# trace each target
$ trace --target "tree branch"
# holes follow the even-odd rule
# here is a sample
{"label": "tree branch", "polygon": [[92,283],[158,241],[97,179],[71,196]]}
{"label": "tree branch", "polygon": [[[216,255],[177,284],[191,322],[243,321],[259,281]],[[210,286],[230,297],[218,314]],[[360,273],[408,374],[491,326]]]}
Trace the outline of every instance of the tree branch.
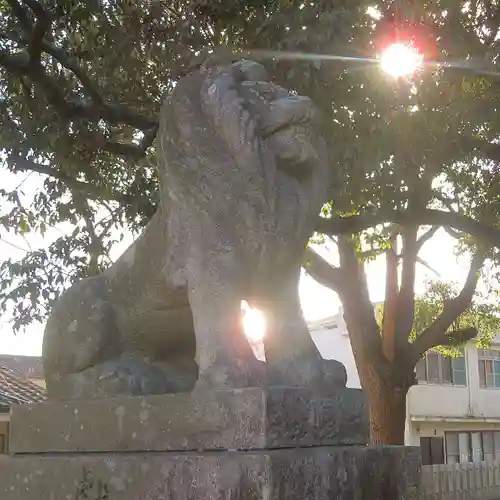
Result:
{"label": "tree branch", "polygon": [[[28,13],[16,0],[10,0],[11,8],[25,29],[26,35],[2,33],[2,36],[27,46],[29,55],[22,53],[13,55],[4,49],[0,49],[0,65],[10,72],[19,76],[28,78],[43,91],[49,103],[64,121],[70,121],[81,117],[97,121],[102,119],[113,125],[128,125],[143,131],[144,136],[139,145],[111,142],[103,135],[88,131],[85,135],[84,141],[94,143],[94,148],[135,159],[141,158],[152,144],[157,134],[158,124],[156,120],[150,119],[122,105],[105,103],[96,87],[76,60],[44,39],[50,26],[51,14],[43,8],[41,4],[34,0],[26,0],[25,2],[37,17],[35,25],[31,23]],[[90,100],[66,99],[58,83],[46,73],[40,62],[41,51],[48,53],[64,67],[73,73],[79,81]]]}
{"label": "tree branch", "polygon": [[435,269],[431,267],[428,263],[421,258],[417,256],[417,263],[418,263],[425,267],[437,276],[439,277],[441,276],[439,272]]}
{"label": "tree branch", "polygon": [[64,51],[55,47],[51,44],[44,41],[42,46],[44,51],[53,57],[64,67],[72,72],[80,82],[84,90],[91,99],[97,104],[102,104],[102,98],[95,86],[86,73],[78,63],[76,59],[70,56]]}
{"label": "tree branch", "polygon": [[396,351],[396,328],[397,304],[399,288],[398,280],[397,233],[391,237],[391,246],[386,253],[386,288],[383,314],[382,335],[382,350],[384,355],[389,362],[393,362]]}
{"label": "tree branch", "polygon": [[40,64],[40,59],[43,48],[43,39],[50,28],[50,18],[47,16],[43,16],[38,18],[34,26],[30,41],[28,48],[29,60],[30,65]]}
{"label": "tree branch", "polygon": [[449,335],[448,330],[456,320],[470,305],[475,292],[480,272],[486,257],[486,252],[482,250],[478,250],[473,256],[465,282],[462,289],[457,297],[445,302],[443,310],[433,323],[420,334],[415,340],[413,344],[413,351],[417,360],[428,350],[436,346],[443,345],[449,345]]}
{"label": "tree branch", "polygon": [[338,241],[338,246],[340,261],[340,268],[345,278],[338,290],[344,308],[346,321],[354,350],[364,357],[366,352],[373,352],[377,358],[382,356],[380,332],[369,295],[364,266],[358,260],[354,243],[351,236],[339,236]]}
{"label": "tree branch", "polygon": [[340,268],[333,266],[311,248],[307,247],[304,255],[303,266],[306,272],[316,281],[320,284],[337,292],[339,288],[344,280],[344,274]]}
{"label": "tree branch", "polygon": [[418,226],[407,226],[402,230],[403,253],[401,281],[401,286],[397,300],[396,339],[398,349],[406,345],[413,325],[415,304],[415,276],[419,245],[423,244],[422,239],[426,237],[430,231],[417,240]]}
{"label": "tree branch", "polygon": [[417,254],[418,254],[425,243],[431,239],[436,233],[440,228],[440,226],[433,226],[422,235],[416,242],[416,248]]}
{"label": "tree branch", "polygon": [[8,158],[7,162],[14,171],[31,171],[52,177],[61,181],[69,187],[70,189],[79,191],[86,195],[89,199],[115,201],[121,202],[122,196],[107,190],[96,185],[76,180],[70,176],[62,172],[48,166],[39,164],[21,157],[14,157],[12,156]]}
{"label": "tree branch", "polygon": [[88,249],[90,257],[88,268],[90,276],[96,275],[100,273],[99,264],[99,258],[103,252],[102,240],[96,234],[94,226],[94,218],[87,200],[78,189],[72,192],[74,204],[82,216],[84,220],[90,240]]}
{"label": "tree branch", "polygon": [[[72,57],[63,50],[42,39],[39,40],[39,46],[40,50],[45,52],[50,55],[64,67],[73,73],[80,82],[87,95],[96,103],[102,103],[102,98],[98,91],[86,73],[77,62],[76,58]],[[30,36],[21,36],[14,33],[0,32],[0,37],[22,44],[29,46],[30,44]],[[41,56],[38,53],[38,58]]]}
{"label": "tree branch", "polygon": [[447,234],[453,238],[457,239],[460,238],[460,233],[449,227],[445,227],[443,228]]}
{"label": "tree branch", "polygon": [[52,47],[44,42],[41,46],[64,66],[75,74],[90,97],[90,101],[75,99],[67,101],[64,97],[57,82],[46,74],[42,66],[38,64],[32,64],[29,57],[24,54],[11,55],[8,51],[0,48],[0,65],[10,72],[19,76],[25,76],[42,89],[48,101],[62,118],[66,120],[81,118],[85,118],[97,121],[102,119],[113,125],[128,125],[137,129],[145,131],[155,130],[158,125],[156,120],[144,116],[125,106],[114,104],[104,103],[88,77],[77,65],[75,61],[69,58],[61,51]]}
{"label": "tree branch", "polygon": [[331,235],[354,234],[383,223],[395,223],[403,226],[416,224],[420,225],[447,226],[474,236],[483,243],[496,247],[500,247],[500,230],[477,221],[465,215],[457,213],[431,209],[424,209],[417,212],[409,212],[389,211],[377,213],[370,213],[337,218],[328,218],[318,217],[316,225],[316,232]]}
{"label": "tree branch", "polygon": [[91,104],[79,103],[75,101],[71,103],[66,101],[60,92],[59,88],[51,78],[46,75],[41,67],[37,68],[32,67],[27,57],[23,54],[12,56],[5,51],[0,49],[0,65],[12,72],[20,75],[29,74],[31,80],[42,86],[49,102],[64,120],[68,121],[77,117],[92,117],[97,120],[103,117],[111,124],[123,123],[137,127],[144,130],[144,136],[139,145],[120,143],[109,141],[105,136],[95,132],[87,131],[83,139],[87,142],[92,142],[94,147],[111,153],[136,159],[143,157],[147,150],[153,143],[159,126],[157,122],[138,115],[134,116],[134,112],[120,106],[110,105],[99,105],[105,112],[99,114],[98,108]]}

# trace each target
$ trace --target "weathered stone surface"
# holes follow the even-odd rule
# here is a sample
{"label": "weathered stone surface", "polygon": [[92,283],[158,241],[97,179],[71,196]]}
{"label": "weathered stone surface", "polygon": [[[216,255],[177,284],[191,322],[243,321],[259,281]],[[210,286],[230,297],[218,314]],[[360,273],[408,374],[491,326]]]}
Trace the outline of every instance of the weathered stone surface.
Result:
{"label": "weathered stone surface", "polygon": [[[320,385],[326,380],[320,355],[311,338],[301,312],[298,287],[303,251],[326,196],[329,163],[312,102],[269,82],[263,66],[252,61],[213,60],[179,82],[161,110],[157,142],[160,201],[158,210],[139,239],[105,273],[75,283],[57,302],[47,323],[42,350],[48,393],[50,399],[81,399],[191,391],[195,382],[198,388],[249,387],[267,384],[305,386]],[[267,367],[256,361],[241,327],[241,300],[263,309],[271,324],[265,341]],[[327,376],[337,385],[345,385],[345,372],[339,364],[334,370],[330,362]]]}
{"label": "weathered stone surface", "polygon": [[52,456],[8,457],[0,459],[0,499],[5,500],[274,500],[417,500],[420,477],[420,457],[418,449],[403,447],[363,447],[351,446],[276,450],[257,452],[222,451],[214,453],[165,453]]}
{"label": "weathered stone surface", "polygon": [[69,452],[94,452],[237,449],[242,450],[297,446],[367,444],[369,437],[366,398],[360,389],[339,389],[322,396],[305,389],[293,388],[248,388],[239,390],[198,392],[187,394],[118,398],[103,400],[55,402],[27,405],[17,405],[12,408],[10,447],[12,453]]}

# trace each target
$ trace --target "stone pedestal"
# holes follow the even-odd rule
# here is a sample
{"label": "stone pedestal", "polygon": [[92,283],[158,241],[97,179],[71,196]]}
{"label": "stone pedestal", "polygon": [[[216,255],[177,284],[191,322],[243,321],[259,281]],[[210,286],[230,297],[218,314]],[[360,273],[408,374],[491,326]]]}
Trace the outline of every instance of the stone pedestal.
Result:
{"label": "stone pedestal", "polygon": [[306,389],[276,388],[251,388],[242,390],[87,401],[53,402],[13,407],[10,447],[12,456],[0,459],[0,499],[5,500],[314,500],[412,500],[417,498],[420,475],[420,456],[417,449],[404,447],[368,447],[368,423],[365,399],[362,391],[351,389],[339,390],[326,396],[314,394]]}

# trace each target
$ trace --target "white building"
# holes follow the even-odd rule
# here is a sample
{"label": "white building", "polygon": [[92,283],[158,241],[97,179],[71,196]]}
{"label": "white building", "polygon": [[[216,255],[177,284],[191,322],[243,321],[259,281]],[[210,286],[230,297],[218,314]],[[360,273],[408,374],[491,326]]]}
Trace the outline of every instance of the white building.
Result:
{"label": "white building", "polygon": [[[419,384],[411,388],[407,397],[407,416],[405,441],[407,445],[421,445],[424,464],[441,463],[453,463],[459,461],[478,461],[500,459],[500,338],[499,336],[487,350],[478,349],[474,343],[469,343],[464,350],[464,356],[459,358],[444,357],[434,352],[429,352],[416,368]],[[312,337],[324,358],[340,360],[346,367],[348,378],[348,387],[360,388],[360,383],[341,309],[337,315],[309,324]]]}

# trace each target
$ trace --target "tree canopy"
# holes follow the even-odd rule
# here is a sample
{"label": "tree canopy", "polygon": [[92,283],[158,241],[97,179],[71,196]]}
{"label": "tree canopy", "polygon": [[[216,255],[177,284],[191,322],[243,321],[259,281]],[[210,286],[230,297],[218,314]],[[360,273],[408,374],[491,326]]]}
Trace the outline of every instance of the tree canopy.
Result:
{"label": "tree canopy", "polygon": [[[99,271],[110,264],[109,252],[121,232],[142,228],[155,209],[154,141],[158,108],[176,81],[198,63],[196,57],[204,49],[224,44],[236,49],[286,51],[302,53],[374,56],[382,41],[409,30],[446,60],[473,58],[494,64],[496,45],[491,28],[483,29],[496,15],[496,2],[468,2],[468,10],[459,2],[368,2],[222,1],[161,1],[69,3],[4,0],[0,2],[0,87],[2,168],[18,175],[22,183],[24,173],[40,175],[44,184],[33,198],[22,196],[22,188],[2,192],[2,224],[7,232],[44,232],[62,224],[72,228],[68,235],[54,238],[50,247],[29,252],[21,262],[2,262],[2,304],[11,299],[16,306],[17,328],[41,316],[66,281]],[[498,195],[490,159],[500,158],[500,146],[495,145],[497,79],[468,72],[430,68],[409,81],[390,82],[375,66],[360,62],[330,62],[322,59],[300,60],[292,58],[265,60],[275,79],[312,97],[322,108],[332,159],[331,219],[318,219],[318,230],[329,234],[352,233],[386,222],[410,221],[425,224],[442,224],[498,243],[500,232],[492,231]],[[366,13],[368,6],[381,12],[379,22]]]}

